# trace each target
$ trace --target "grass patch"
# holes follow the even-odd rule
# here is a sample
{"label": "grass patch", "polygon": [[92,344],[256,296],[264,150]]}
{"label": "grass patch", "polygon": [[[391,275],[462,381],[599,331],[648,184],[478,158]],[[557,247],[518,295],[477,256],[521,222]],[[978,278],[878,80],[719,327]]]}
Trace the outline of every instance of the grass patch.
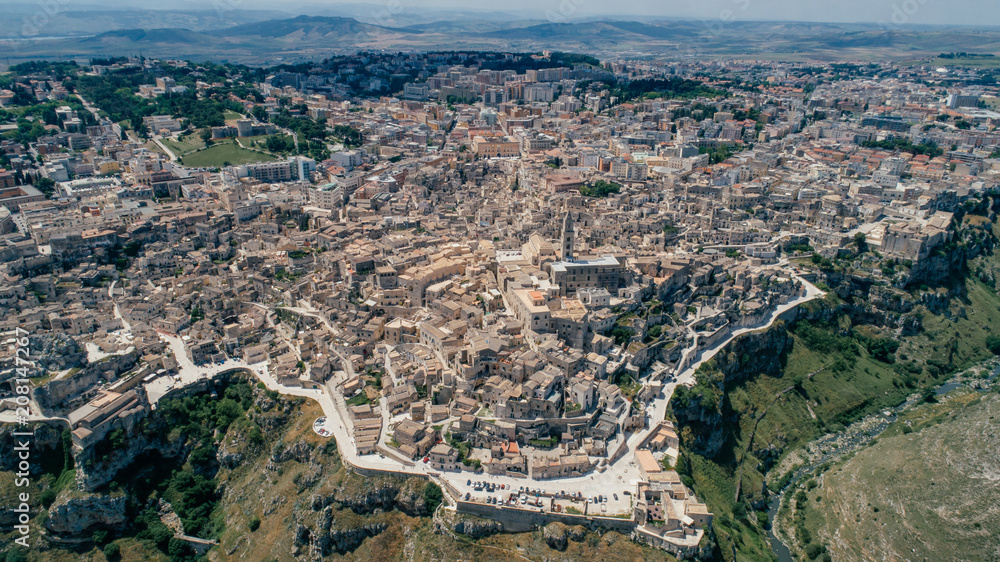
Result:
{"label": "grass patch", "polygon": [[[954,374],[991,356],[985,341],[1000,323],[1000,298],[993,289],[976,279],[967,279],[955,287],[946,313],[934,314],[919,306],[911,314],[921,317],[922,329],[917,335],[900,337],[898,350],[882,344],[894,335],[876,325],[854,324],[844,313],[825,322],[801,320],[787,333],[792,340],[777,369],[760,369],[748,356],[746,365],[732,350],[699,369],[697,385],[693,389],[675,394],[675,407],[686,408],[699,404],[702,410],[719,416],[724,444],[712,459],[691,452],[691,445],[710,428],[694,423],[680,426],[683,445],[680,472],[717,517],[714,526],[722,559],[743,559],[770,559],[762,524],[745,515],[762,496],[765,475],[782,458],[823,434],[834,432],[872,412],[899,404],[909,395],[943,382]],[[730,370],[736,360],[745,376],[729,376],[724,393],[718,391],[723,379],[715,361],[727,362]],[[838,298],[809,302],[806,309],[818,317],[830,317],[820,313],[841,306]],[[907,430],[912,433],[943,421],[940,413]],[[806,515],[797,517],[794,527],[819,525]],[[825,544],[816,541],[815,534],[801,546],[810,546],[813,554]],[[741,481],[740,502],[736,501],[736,484]]]}
{"label": "grass patch", "polygon": [[177,156],[181,156],[185,154],[205,147],[205,143],[198,134],[192,134],[179,137],[178,139],[168,138],[161,139],[161,142]]}
{"label": "grass patch", "polygon": [[360,391],[357,395],[346,401],[347,406],[355,406],[367,404],[370,404],[372,401],[368,399],[366,393]]}
{"label": "grass patch", "polygon": [[196,167],[221,167],[227,164],[232,165],[237,165],[251,163],[274,161],[278,159],[271,155],[242,148],[234,144],[226,143],[216,145],[184,156],[181,161],[185,166]]}
{"label": "grass patch", "polygon": [[796,514],[815,543],[825,543],[835,560],[871,558],[880,559],[932,559],[946,552],[949,559],[982,559],[983,553],[997,552],[1000,547],[1000,488],[984,484],[981,476],[996,467],[1000,445],[1000,432],[983,429],[991,426],[995,429],[1000,412],[1000,396],[970,394],[950,398],[944,404],[926,404],[910,411],[872,445],[828,472],[818,487],[808,491],[802,515]]}

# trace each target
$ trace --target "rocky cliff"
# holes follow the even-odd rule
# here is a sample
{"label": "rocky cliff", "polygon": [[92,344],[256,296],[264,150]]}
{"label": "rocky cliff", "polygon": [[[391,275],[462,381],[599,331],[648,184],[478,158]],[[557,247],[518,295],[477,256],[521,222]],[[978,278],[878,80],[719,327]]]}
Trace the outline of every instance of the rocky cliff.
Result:
{"label": "rocky cliff", "polygon": [[81,535],[86,531],[96,528],[120,530],[126,522],[126,511],[127,499],[124,494],[111,495],[86,493],[75,490],[65,490],[50,507],[46,527],[56,535],[71,536]]}
{"label": "rocky cliff", "polygon": [[[36,422],[27,427],[19,427],[13,424],[6,424],[0,427],[0,470],[16,470],[19,459],[14,448],[17,440],[14,436],[13,432],[32,432],[34,436],[30,438],[30,449],[33,456],[30,463],[30,470],[33,475],[41,473],[47,463],[41,462],[50,460],[54,462],[62,444],[62,432],[67,428],[65,423],[56,421],[48,421],[44,422]],[[62,461],[61,456],[58,461]]]}
{"label": "rocky cliff", "polygon": [[671,406],[686,445],[689,449],[708,457],[715,457],[726,440],[725,428],[726,416],[733,416],[726,404],[726,391],[733,385],[760,374],[779,376],[783,368],[787,351],[791,348],[792,340],[783,321],[778,321],[769,329],[745,334],[738,337],[712,359],[701,366],[696,375],[696,384],[693,388],[679,387],[671,400]]}
{"label": "rocky cliff", "polygon": [[331,494],[311,496],[310,503],[314,511],[319,511],[333,504],[353,511],[359,514],[387,511],[397,508],[407,514],[416,516],[429,514],[425,504],[423,491],[426,481],[419,479],[403,479],[386,476],[365,479],[361,489],[357,489],[356,483],[343,483]]}
{"label": "rocky cliff", "polygon": [[124,447],[110,451],[106,458],[98,458],[93,447],[86,448],[74,458],[78,469],[76,475],[78,487],[86,491],[93,491],[112,481],[119,472],[128,467],[138,458],[146,453],[155,452],[163,457],[173,458],[185,452],[183,438],[172,441],[165,438],[166,433],[135,431],[128,435]]}
{"label": "rocky cliff", "polygon": [[320,560],[335,553],[344,553],[354,549],[366,538],[377,535],[386,529],[387,525],[381,522],[356,525],[345,525],[339,524],[332,506],[328,506],[322,509],[314,524],[309,525],[300,523],[295,526],[292,554],[297,557],[303,557],[314,560]]}

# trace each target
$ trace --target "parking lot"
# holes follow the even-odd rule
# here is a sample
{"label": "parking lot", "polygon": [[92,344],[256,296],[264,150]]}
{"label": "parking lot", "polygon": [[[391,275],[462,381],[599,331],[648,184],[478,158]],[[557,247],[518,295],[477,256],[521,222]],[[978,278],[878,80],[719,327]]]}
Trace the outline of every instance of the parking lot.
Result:
{"label": "parking lot", "polygon": [[[538,486],[539,482],[530,483],[525,480],[518,485],[496,481],[502,477],[486,476],[486,480],[482,479],[484,475],[475,475],[477,478],[468,478],[457,486],[462,500],[496,505],[565,513],[604,516],[617,516],[630,514],[632,505],[631,501],[632,487],[623,486],[620,490],[586,496],[581,489],[571,490],[564,486],[559,489],[552,487]],[[564,479],[552,484],[567,484]]]}

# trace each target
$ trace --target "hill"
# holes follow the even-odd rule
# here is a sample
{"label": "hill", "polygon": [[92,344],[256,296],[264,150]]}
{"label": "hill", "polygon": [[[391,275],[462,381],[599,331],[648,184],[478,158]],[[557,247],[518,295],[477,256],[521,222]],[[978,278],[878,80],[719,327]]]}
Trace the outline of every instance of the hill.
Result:
{"label": "hill", "polygon": [[[143,50],[156,56],[232,61],[255,64],[286,63],[321,60],[335,53],[360,49],[439,50],[567,50],[607,57],[627,52],[632,55],[654,57],[751,55],[776,60],[848,60],[929,57],[944,52],[1000,52],[1000,29],[933,26],[885,28],[872,24],[837,24],[792,22],[659,20],[645,22],[607,19],[554,23],[500,17],[486,22],[467,16],[453,20],[414,22],[409,26],[402,15],[391,25],[377,25],[354,18],[338,15],[269,19],[260,22],[266,11],[242,16],[210,17],[204,13],[171,12],[159,20],[145,13],[123,18],[121,23],[109,23],[109,15],[84,19],[70,27],[56,21],[55,29],[64,29],[69,35],[80,35],[87,29],[95,30],[92,38],[72,37],[32,39],[29,50],[19,40],[0,44],[0,55],[14,62],[35,59],[58,59],[116,55]],[[103,31],[132,23],[141,25],[137,28]]]}
{"label": "hill", "polygon": [[671,405],[682,439],[682,455],[677,469],[717,516],[713,523],[720,558],[727,560],[759,560],[774,557],[767,539],[766,509],[774,493],[782,488],[785,468],[775,470],[782,461],[819,436],[838,432],[866,415],[902,403],[907,397],[941,383],[955,373],[993,356],[984,342],[1000,323],[1000,296],[994,288],[1000,257],[994,250],[1000,238],[1000,228],[986,216],[995,218],[1000,199],[995,193],[972,214],[960,212],[955,227],[959,237],[952,247],[939,249],[925,266],[911,273],[909,287],[900,290],[850,267],[864,256],[851,256],[816,272],[830,290],[826,298],[800,306],[798,316],[769,330],[743,335],[698,371],[694,388],[675,392]]}
{"label": "hill", "polygon": [[338,43],[349,43],[362,39],[366,40],[375,35],[414,33],[418,34],[423,32],[415,29],[408,30],[391,28],[364,23],[352,18],[309,16],[303,16],[293,18],[252,23],[216,30],[213,34],[222,37],[256,37],[289,40],[333,40]]}
{"label": "hill", "polygon": [[1000,414],[1000,394],[965,392],[936,404],[926,404],[895,422],[875,444],[846,461],[829,469],[809,487],[801,503],[805,527],[816,541],[824,544],[834,560],[895,560],[940,558],[943,552],[951,560],[1000,560]]}
{"label": "hill", "polygon": [[188,44],[205,46],[216,42],[210,35],[185,29],[165,28],[157,28],[155,29],[127,29],[110,31],[93,36],[81,39],[80,43],[85,45],[97,43],[153,43],[176,44]]}
{"label": "hill", "polygon": [[267,10],[218,10],[210,8],[199,10],[181,10],[109,9],[97,6],[88,7],[75,3],[71,6],[63,6],[53,13],[46,12],[47,17],[43,27],[36,30],[22,23],[34,21],[28,18],[38,13],[38,6],[5,4],[0,4],[0,17],[20,24],[0,28],[0,37],[17,38],[33,32],[38,36],[57,37],[86,37],[117,29],[137,29],[168,28],[201,31],[230,27],[252,22],[270,20],[286,16],[282,12]]}
{"label": "hill", "polygon": [[[46,540],[33,532],[28,561],[195,560],[185,543],[174,537],[174,530],[220,543],[207,554],[209,560],[271,560],[338,559],[362,561],[404,559],[419,561],[443,560],[582,559],[589,557],[674,562],[666,552],[637,544],[617,532],[594,532],[578,527],[554,529],[566,538],[557,551],[541,532],[502,534],[497,523],[439,510],[441,489],[424,479],[352,472],[341,462],[335,440],[315,434],[312,423],[324,413],[317,403],[269,391],[240,374],[208,389],[159,402],[157,409],[132,432],[111,432],[107,438],[72,456],[68,455],[69,432],[40,425],[34,444],[45,453],[44,473],[33,477],[42,509],[33,512],[32,528],[61,536],[61,540]],[[19,489],[15,485],[15,456],[9,428],[0,428],[0,443],[7,445],[0,457],[0,496],[11,505]],[[6,516],[0,549],[0,559],[19,559],[15,553],[11,519]],[[89,493],[73,485],[74,477],[94,485]]]}

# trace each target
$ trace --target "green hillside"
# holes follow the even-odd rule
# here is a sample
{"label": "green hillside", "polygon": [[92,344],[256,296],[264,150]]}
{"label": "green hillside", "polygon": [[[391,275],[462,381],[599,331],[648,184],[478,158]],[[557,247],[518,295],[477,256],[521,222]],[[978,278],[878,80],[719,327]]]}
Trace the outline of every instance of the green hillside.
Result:
{"label": "green hillside", "polygon": [[[681,474],[716,515],[714,527],[718,556],[726,560],[766,560],[774,557],[766,537],[766,509],[771,489],[781,488],[782,478],[772,470],[782,459],[815,438],[836,431],[870,413],[899,404],[908,396],[945,381],[954,373],[992,356],[986,341],[1000,325],[1000,297],[992,284],[1000,261],[992,250],[1000,231],[983,216],[969,215],[961,219],[954,251],[939,259],[956,269],[936,286],[929,286],[916,276],[908,289],[900,289],[847,272],[845,264],[822,264],[827,270],[818,272],[832,288],[826,298],[803,305],[799,319],[790,326],[778,323],[768,331],[745,335],[698,370],[695,387],[676,392],[671,404],[682,438]],[[973,259],[955,262],[954,255],[963,255]]]}

